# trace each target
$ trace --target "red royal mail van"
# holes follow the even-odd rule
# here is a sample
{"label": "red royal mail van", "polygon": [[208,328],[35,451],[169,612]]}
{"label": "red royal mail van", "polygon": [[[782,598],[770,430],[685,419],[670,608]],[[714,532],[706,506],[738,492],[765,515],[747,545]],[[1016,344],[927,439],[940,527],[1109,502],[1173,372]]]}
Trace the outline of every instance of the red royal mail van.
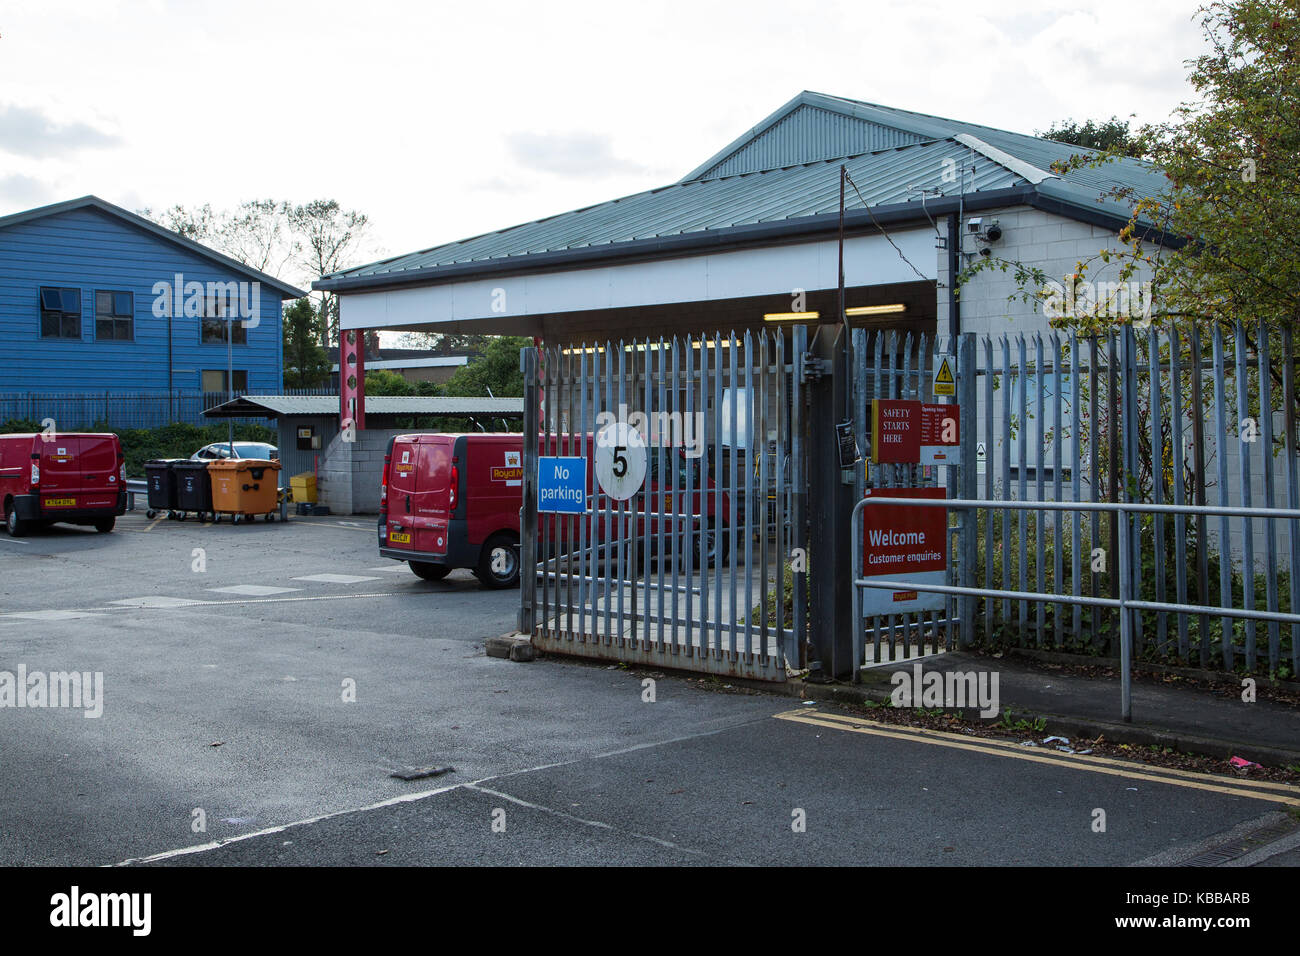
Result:
{"label": "red royal mail van", "polygon": [[[484,586],[495,588],[514,587],[518,582],[519,511],[522,499],[522,435],[481,433],[477,434],[411,434],[391,438],[385,459],[378,529],[381,556],[406,561],[417,575],[428,580],[440,580],[454,568],[471,568]],[[493,551],[502,551],[494,570]]]}
{"label": "red royal mail van", "polygon": [[6,529],[11,536],[18,536],[33,528],[60,522],[94,526],[100,532],[112,532],[116,518],[126,510],[125,463],[119,439],[116,434],[0,434],[0,500]]}
{"label": "red royal mail van", "polygon": [[[517,586],[519,578],[519,514],[522,502],[522,434],[477,433],[473,434],[408,434],[391,438],[383,467],[378,538],[380,556],[408,562],[414,573],[427,580],[441,580],[454,568],[471,568],[482,584],[493,589]],[[722,521],[714,521],[714,495],[705,495],[704,512],[710,517],[704,545],[711,564],[716,560],[726,561],[727,536],[714,530],[725,530],[730,517],[729,497],[721,494]],[[682,457],[680,487],[698,487],[697,465]],[[653,474],[645,482],[652,494],[659,489]],[[594,490],[596,483],[589,463],[587,486]],[[567,440],[553,454],[569,454]],[[652,535],[658,530],[658,518],[650,517]],[[645,532],[644,519],[637,520],[637,534]],[[699,513],[699,492],[691,509]],[[596,531],[603,535],[603,525],[597,521]],[[581,453],[575,442],[574,454]]]}

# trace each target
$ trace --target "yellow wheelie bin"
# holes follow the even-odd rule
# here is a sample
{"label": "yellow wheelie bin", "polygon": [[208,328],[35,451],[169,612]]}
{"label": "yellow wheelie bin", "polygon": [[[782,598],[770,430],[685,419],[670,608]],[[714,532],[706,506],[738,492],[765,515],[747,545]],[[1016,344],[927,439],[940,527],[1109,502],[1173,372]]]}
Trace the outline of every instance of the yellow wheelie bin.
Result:
{"label": "yellow wheelie bin", "polygon": [[212,507],[215,515],[229,514],[236,525],[242,520],[252,521],[258,514],[263,515],[266,521],[275,521],[278,508],[278,477],[281,466],[278,461],[259,459],[222,459],[209,462],[208,467],[212,482]]}

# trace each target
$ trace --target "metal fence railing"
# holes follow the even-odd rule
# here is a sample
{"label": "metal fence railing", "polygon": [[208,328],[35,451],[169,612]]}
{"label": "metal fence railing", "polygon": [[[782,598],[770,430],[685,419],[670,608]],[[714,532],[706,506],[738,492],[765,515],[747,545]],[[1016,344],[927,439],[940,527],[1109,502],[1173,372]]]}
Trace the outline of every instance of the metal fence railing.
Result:
{"label": "metal fence railing", "polygon": [[[203,415],[204,410],[224,402],[229,398],[228,393],[179,390],[172,392],[132,392],[128,391],[0,393],[0,425],[9,421],[41,422],[51,418],[59,431],[84,430],[98,428],[113,430],[160,427],[172,423],[200,425],[213,423]],[[337,395],[336,391],[326,388],[245,391],[238,394]],[[251,422],[262,422],[264,419],[247,419]]]}
{"label": "metal fence railing", "polygon": [[[1300,508],[1300,458],[1297,453],[1296,357],[1291,331],[1242,321],[1232,326],[1123,328],[1092,336],[1065,334],[970,337],[963,428],[972,427],[984,449],[983,460],[964,464],[960,487],[964,498],[1174,505],[1174,510],[1133,510],[1130,575],[1135,599],[1157,605],[1263,608],[1275,614],[1261,630],[1255,617],[1147,610],[1133,616],[1134,650],[1146,659],[1296,677],[1300,628],[1282,628],[1275,612],[1300,610],[1300,523],[1282,518],[1276,507]],[[978,537],[967,585],[983,584],[985,590],[1030,591],[1118,599],[1123,577],[1116,564],[1124,530],[1112,509],[1079,507],[1062,512],[1043,508],[983,512],[971,526]],[[1105,605],[1003,599],[982,601],[977,620],[981,635],[1032,646],[1114,656],[1118,634],[1115,614]]]}
{"label": "metal fence railing", "polygon": [[[1119,589],[1117,598],[1021,590],[1007,590],[934,583],[922,580],[904,581],[865,577],[861,549],[853,549],[853,595],[855,619],[859,618],[863,589],[926,592],[973,599],[1102,608],[1119,616],[1119,656],[1121,672],[1121,718],[1126,721],[1132,720],[1131,684],[1135,622],[1142,612],[1182,616],[1192,615],[1221,618],[1226,626],[1235,619],[1300,627],[1300,614],[1275,609],[1240,608],[1231,603],[1231,594],[1223,596],[1229,603],[1217,606],[1143,600],[1135,589],[1131,570],[1141,565],[1140,539],[1134,534],[1134,520],[1139,515],[1210,516],[1300,521],[1300,509],[1150,504],[1130,502],[1012,501],[988,499],[897,499],[867,497],[856,503],[852,516],[854,541],[861,538],[865,510],[868,506],[913,507],[935,507],[972,512],[979,510],[1102,513],[1112,514],[1121,528],[1117,553]],[[862,660],[863,650],[855,645],[856,659]],[[855,629],[855,641],[862,635]]]}

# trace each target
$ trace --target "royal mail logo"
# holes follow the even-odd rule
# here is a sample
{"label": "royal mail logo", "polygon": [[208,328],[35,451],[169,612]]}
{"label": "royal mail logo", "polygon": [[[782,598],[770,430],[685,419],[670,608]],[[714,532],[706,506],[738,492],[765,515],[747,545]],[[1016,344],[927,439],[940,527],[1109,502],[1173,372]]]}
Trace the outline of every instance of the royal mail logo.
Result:
{"label": "royal mail logo", "polygon": [[491,481],[505,481],[509,487],[521,486],[523,473],[521,457],[521,451],[505,451],[504,456],[504,466],[493,466],[490,470]]}

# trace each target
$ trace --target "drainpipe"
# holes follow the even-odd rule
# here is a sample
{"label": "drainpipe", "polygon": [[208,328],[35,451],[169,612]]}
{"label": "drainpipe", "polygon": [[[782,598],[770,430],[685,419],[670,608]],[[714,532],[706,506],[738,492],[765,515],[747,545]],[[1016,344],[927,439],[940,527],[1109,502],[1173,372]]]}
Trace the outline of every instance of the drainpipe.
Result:
{"label": "drainpipe", "polygon": [[957,292],[957,276],[959,269],[959,255],[961,236],[961,215],[951,213],[948,217],[947,251],[948,255],[947,267],[949,280],[948,291],[949,335],[953,340],[961,333],[960,310]]}

